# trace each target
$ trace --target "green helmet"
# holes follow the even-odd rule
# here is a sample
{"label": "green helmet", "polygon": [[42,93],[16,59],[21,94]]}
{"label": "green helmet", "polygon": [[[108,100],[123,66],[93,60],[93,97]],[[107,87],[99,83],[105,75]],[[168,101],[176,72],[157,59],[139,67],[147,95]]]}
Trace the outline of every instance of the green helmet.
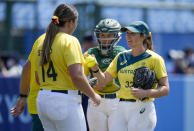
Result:
{"label": "green helmet", "polygon": [[[110,55],[113,51],[113,47],[118,43],[121,38],[121,30],[120,32],[121,26],[117,20],[113,19],[104,19],[100,21],[96,26],[94,30],[95,35],[96,35],[99,46],[100,51],[102,55]],[[99,35],[100,33],[109,34],[114,34],[114,37],[110,38],[111,37],[107,38],[100,38]],[[111,40],[112,40],[111,43],[106,45],[102,44],[101,40],[107,40],[107,42]]]}

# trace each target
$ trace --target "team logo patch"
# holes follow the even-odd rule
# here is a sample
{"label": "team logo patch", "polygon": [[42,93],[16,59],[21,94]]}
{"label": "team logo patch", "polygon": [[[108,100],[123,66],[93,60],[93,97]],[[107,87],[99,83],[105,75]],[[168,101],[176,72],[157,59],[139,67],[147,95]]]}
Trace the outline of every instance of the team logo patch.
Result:
{"label": "team logo patch", "polygon": [[106,59],[102,59],[101,62],[104,64],[110,64],[112,61],[112,59],[108,58],[104,58]]}

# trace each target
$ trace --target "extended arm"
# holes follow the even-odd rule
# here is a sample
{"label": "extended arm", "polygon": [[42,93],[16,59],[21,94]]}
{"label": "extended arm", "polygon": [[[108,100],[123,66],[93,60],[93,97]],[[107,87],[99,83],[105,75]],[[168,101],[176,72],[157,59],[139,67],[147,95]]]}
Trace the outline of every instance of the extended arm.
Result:
{"label": "extended arm", "polygon": [[109,73],[105,71],[104,74],[99,68],[97,63],[94,67],[91,67],[91,69],[93,72],[94,76],[98,78],[98,82],[96,86],[95,85],[95,89],[100,90],[101,90],[105,87],[106,87],[107,84],[114,79],[112,75]]}
{"label": "extended arm", "polygon": [[81,64],[72,64],[74,65],[70,65],[68,68],[70,75],[71,78],[77,89],[78,89],[91,98],[97,105],[100,104],[100,96],[94,92],[90,85],[89,84],[87,79],[82,69],[82,68]]}
{"label": "extended arm", "polygon": [[19,116],[23,111],[25,107],[26,103],[27,95],[28,95],[28,91],[30,86],[30,82],[31,68],[31,64],[29,60],[27,60],[27,61],[24,65],[21,76],[20,81],[20,89],[19,94],[20,92],[20,97],[18,99],[16,104],[11,110],[11,114],[15,117]]}

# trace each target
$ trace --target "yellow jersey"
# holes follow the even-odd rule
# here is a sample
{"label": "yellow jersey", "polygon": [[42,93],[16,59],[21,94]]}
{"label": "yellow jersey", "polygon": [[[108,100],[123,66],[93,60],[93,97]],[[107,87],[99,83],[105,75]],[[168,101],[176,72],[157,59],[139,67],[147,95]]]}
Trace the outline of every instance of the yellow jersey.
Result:
{"label": "yellow jersey", "polygon": [[73,36],[63,33],[57,33],[53,41],[52,47],[51,48],[50,61],[46,64],[43,65],[45,66],[41,66],[40,63],[42,55],[42,49],[44,38],[45,37],[41,37],[38,44],[34,54],[35,54],[34,59],[35,57],[35,71],[37,71],[39,79],[41,89],[56,90],[77,90],[77,89],[73,83],[69,74],[68,69],[69,65],[80,63],[83,67],[84,63],[84,59],[79,41]]}
{"label": "yellow jersey", "polygon": [[34,75],[34,63],[33,65],[34,61],[34,54],[36,47],[37,49],[37,45],[39,42],[39,40],[45,37],[45,34],[43,35],[36,40],[34,44],[31,52],[28,58],[29,62],[30,60],[31,66],[31,73],[30,86],[30,90],[28,98],[28,110],[30,114],[38,114],[37,109],[36,103],[36,99],[38,92],[40,88],[38,84],[36,82]]}
{"label": "yellow jersey", "polygon": [[[121,88],[118,92],[118,98],[129,99],[134,99],[139,100],[131,94],[131,88],[133,84],[134,70],[141,67],[147,67],[151,69],[155,72],[156,76],[157,81],[158,80],[163,77],[166,77],[167,75],[167,74],[164,61],[162,57],[156,53],[150,50],[147,50],[142,54],[138,56],[134,57],[131,52],[131,50],[127,50],[117,55],[110,65],[107,69],[106,71],[111,74],[114,78],[118,77],[121,87]],[[154,101],[154,98],[149,98],[145,100],[148,101]],[[157,82],[156,82],[153,87],[153,88],[157,88]]]}

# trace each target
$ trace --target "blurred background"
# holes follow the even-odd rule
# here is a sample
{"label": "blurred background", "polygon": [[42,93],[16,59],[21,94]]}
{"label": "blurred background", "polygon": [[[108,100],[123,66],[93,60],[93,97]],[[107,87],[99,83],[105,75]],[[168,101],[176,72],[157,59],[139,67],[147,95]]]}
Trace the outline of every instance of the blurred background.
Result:
{"label": "blurred background", "polygon": [[[194,131],[194,124],[191,123],[194,121],[194,102],[193,94],[194,92],[194,36],[194,0],[113,0],[0,0],[0,131],[30,131],[31,125],[31,119],[26,109],[24,113],[19,118],[14,118],[9,114],[9,110],[15,103],[18,95],[19,83],[19,77],[21,73],[22,67],[28,57],[29,54],[35,41],[45,30],[53,14],[54,9],[61,3],[66,3],[73,4],[78,9],[79,17],[78,26],[74,34],[79,39],[83,49],[83,51],[90,47],[94,46],[96,43],[93,33],[93,29],[100,19],[105,18],[113,18],[119,21],[122,26],[129,25],[130,22],[138,20],[143,20],[149,25],[153,38],[155,51],[161,55],[165,60],[170,82],[170,92],[169,96],[162,98],[156,100],[156,108],[158,117],[158,121],[156,131]],[[125,34],[122,34],[122,39],[118,44],[128,49],[125,39]]]}

